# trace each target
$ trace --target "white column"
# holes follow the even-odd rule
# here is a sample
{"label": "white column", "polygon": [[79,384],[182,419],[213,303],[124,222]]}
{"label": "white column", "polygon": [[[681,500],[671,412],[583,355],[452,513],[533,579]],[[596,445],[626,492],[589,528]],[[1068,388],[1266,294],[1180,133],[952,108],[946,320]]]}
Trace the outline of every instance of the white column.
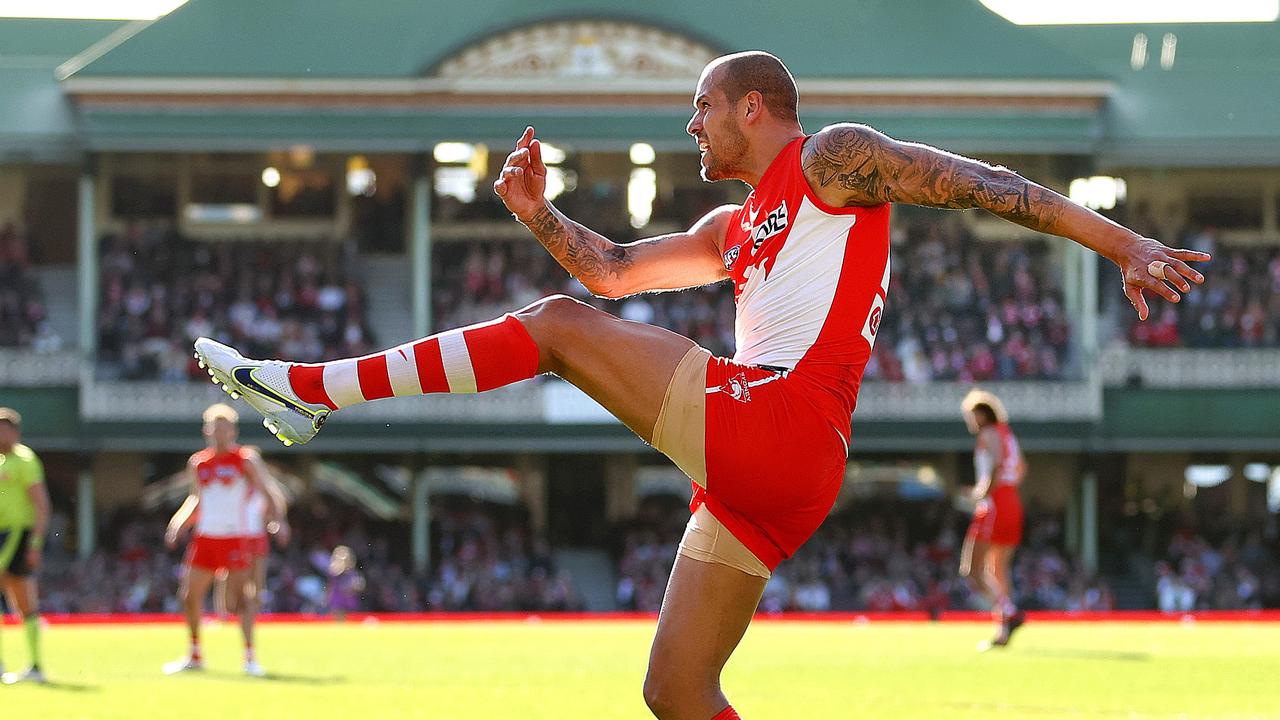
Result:
{"label": "white column", "polygon": [[1084,474],[1081,480],[1081,510],[1080,514],[1081,524],[1081,546],[1080,559],[1084,570],[1089,573],[1097,572],[1098,562],[1098,523],[1097,492],[1097,474],[1090,471]]}
{"label": "white column", "polygon": [[415,337],[423,337],[431,333],[431,257],[430,212],[432,171],[429,160],[424,157],[417,163],[413,178],[411,202],[411,232],[409,252],[411,267],[411,303],[414,333]]}
{"label": "white column", "polygon": [[427,574],[430,570],[429,543],[430,532],[429,489],[425,474],[421,472],[415,472],[412,477],[411,553],[414,572],[418,574]]}
{"label": "white column", "polygon": [[1077,329],[1082,360],[1087,374],[1097,372],[1095,368],[1099,344],[1098,331],[1098,255],[1081,246],[1075,245],[1080,265],[1081,295],[1080,321]]}
{"label": "white column", "polygon": [[76,528],[77,542],[77,556],[81,561],[88,559],[96,549],[95,483],[91,470],[86,467],[81,470],[78,479],[77,502],[77,524]]}
{"label": "white column", "polygon": [[95,356],[96,344],[96,312],[98,297],[98,280],[99,268],[97,246],[95,208],[96,178],[91,159],[87,163],[79,180],[78,195],[78,218],[77,227],[78,269],[79,343],[83,367],[90,368]]}

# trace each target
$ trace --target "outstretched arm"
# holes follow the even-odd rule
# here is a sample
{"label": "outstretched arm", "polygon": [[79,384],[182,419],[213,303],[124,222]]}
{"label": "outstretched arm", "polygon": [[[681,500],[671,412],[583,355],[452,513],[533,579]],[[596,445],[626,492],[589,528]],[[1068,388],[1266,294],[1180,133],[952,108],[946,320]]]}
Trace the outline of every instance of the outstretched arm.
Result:
{"label": "outstretched arm", "polygon": [[837,206],[867,205],[896,202],[941,208],[980,208],[1030,229],[1069,238],[1113,261],[1122,271],[1125,293],[1143,321],[1149,313],[1143,293],[1147,289],[1174,303],[1204,277],[1186,262],[1210,260],[1208,254],[1171,248],[1136,233],[1006,168],[993,166],[921,144],[897,141],[865,125],[843,124],[826,127],[807,141],[801,159],[809,182],[823,200]]}
{"label": "outstretched arm", "polygon": [[189,463],[184,473],[190,488],[189,494],[183,503],[170,519],[165,532],[165,543],[171,549],[175,547],[178,540],[194,523],[200,500],[194,464]]}
{"label": "outstretched arm", "polygon": [[618,244],[567,217],[545,198],[546,168],[541,157],[540,145],[531,127],[524,132],[493,187],[506,206],[564,268],[596,296],[614,298],[652,290],[672,290],[709,284],[727,278],[727,273],[721,261],[720,246],[735,206],[724,206],[712,211],[686,232],[661,236],[627,244]]}

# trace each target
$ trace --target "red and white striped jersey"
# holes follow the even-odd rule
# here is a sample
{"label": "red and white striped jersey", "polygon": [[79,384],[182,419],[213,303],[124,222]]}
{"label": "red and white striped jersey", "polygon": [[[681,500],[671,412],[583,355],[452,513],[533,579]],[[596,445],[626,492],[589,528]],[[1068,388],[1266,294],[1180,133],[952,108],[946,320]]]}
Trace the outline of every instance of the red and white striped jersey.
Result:
{"label": "red and white striped jersey", "polygon": [[816,378],[825,388],[836,393],[851,415],[863,371],[870,357],[885,306],[889,280],[889,205],[835,208],[826,204],[814,194],[801,167],[801,151],[806,138],[801,136],[787,145],[775,158],[741,208],[734,214],[724,242],[723,259],[735,286],[737,362],[791,370]]}
{"label": "red and white striped jersey", "polygon": [[216,452],[212,447],[196,453],[192,456],[192,463],[195,467],[197,492],[200,500],[195,530],[196,536],[213,537],[241,537],[247,535],[249,528],[250,498],[255,492],[244,473],[244,467],[248,457],[247,450],[241,446],[234,446],[223,452]]}
{"label": "red and white striped jersey", "polygon": [[998,434],[1002,453],[1002,458],[1000,463],[993,473],[993,487],[1007,485],[1016,487],[1021,483],[1023,462],[1019,442],[1007,423],[996,423],[994,426]]}
{"label": "red and white striped jersey", "polygon": [[245,503],[245,535],[249,537],[256,537],[266,535],[266,514],[268,503],[266,496],[261,492],[250,488],[250,494]]}

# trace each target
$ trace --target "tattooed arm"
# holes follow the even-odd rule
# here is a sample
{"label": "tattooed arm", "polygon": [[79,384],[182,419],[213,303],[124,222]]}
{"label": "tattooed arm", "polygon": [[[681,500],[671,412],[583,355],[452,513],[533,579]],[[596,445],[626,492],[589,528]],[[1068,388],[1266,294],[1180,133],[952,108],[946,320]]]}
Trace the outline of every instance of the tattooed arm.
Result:
{"label": "tattooed arm", "polygon": [[840,207],[896,202],[941,208],[982,208],[1002,218],[1037,231],[1066,237],[1112,260],[1123,273],[1125,292],[1142,320],[1148,316],[1143,290],[1150,290],[1173,303],[1180,300],[1177,290],[1189,292],[1190,282],[1201,283],[1204,276],[1187,265],[1185,261],[1206,261],[1208,254],[1171,249],[1154,240],[1143,237],[1082,206],[1003,167],[996,167],[921,144],[897,141],[865,125],[841,124],[827,127],[807,140],[801,158],[806,177],[822,201]]}
{"label": "tattooed arm", "polygon": [[562,266],[594,294],[601,297],[618,298],[647,291],[680,289],[704,285],[726,279],[727,272],[721,259],[720,245],[727,228],[727,221],[737,206],[724,206],[711,212],[686,232],[669,234],[626,244],[618,244],[570,219],[548,202],[527,220],[517,217]]}
{"label": "tattooed arm", "polygon": [[735,207],[725,206],[712,211],[686,232],[661,236],[629,244],[618,244],[568,218],[545,199],[546,168],[541,157],[539,141],[533,138],[533,128],[528,128],[507,160],[494,188],[506,206],[532,233],[565,270],[582,282],[589,291],[600,297],[617,298],[645,291],[682,289],[716,282],[728,277],[720,256],[720,246]]}

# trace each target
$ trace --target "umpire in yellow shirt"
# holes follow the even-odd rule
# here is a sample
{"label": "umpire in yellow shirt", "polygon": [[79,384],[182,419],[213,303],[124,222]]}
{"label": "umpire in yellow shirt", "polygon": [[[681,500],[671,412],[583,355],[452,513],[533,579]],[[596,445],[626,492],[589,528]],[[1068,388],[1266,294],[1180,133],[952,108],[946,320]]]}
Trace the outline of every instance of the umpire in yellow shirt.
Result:
{"label": "umpire in yellow shirt", "polygon": [[21,416],[13,409],[0,407],[0,582],[6,594],[10,608],[16,610],[23,622],[31,665],[25,673],[4,673],[0,677],[5,685],[23,681],[44,682],[44,677],[40,668],[38,607],[35,574],[41,564],[44,541],[50,514],[50,504],[44,481],[43,466],[33,451],[21,442]]}

